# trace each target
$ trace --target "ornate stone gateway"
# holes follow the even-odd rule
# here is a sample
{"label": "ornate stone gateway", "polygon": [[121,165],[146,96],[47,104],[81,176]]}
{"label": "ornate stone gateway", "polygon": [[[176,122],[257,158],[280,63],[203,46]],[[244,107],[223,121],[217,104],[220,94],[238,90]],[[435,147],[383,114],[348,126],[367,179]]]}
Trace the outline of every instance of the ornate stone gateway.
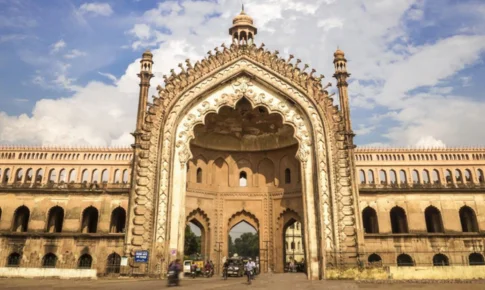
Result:
{"label": "ornate stone gateway", "polygon": [[219,267],[223,257],[227,257],[228,231],[241,220],[247,222],[258,231],[260,243],[261,270],[282,272],[284,263],[284,240],[285,230],[291,221],[302,222],[304,259],[309,280],[322,278],[326,266],[357,260],[359,241],[359,215],[355,213],[357,198],[353,168],[353,137],[348,109],[346,60],[342,51],[335,52],[335,65],[340,97],[341,111],[337,108],[321,83],[323,76],[316,78],[313,71],[306,73],[307,65],[300,69],[298,60],[294,64],[278,57],[278,52],[270,52],[253,44],[257,31],[251,18],[243,12],[236,17],[230,30],[233,40],[232,46],[209,52],[209,57],[192,65],[187,59],[185,67],[180,63],[181,73],[165,77],[165,87],[158,86],[159,96],[148,104],[147,97],[153,62],[151,52],[144,53],[141,62],[140,100],[134,146],[135,154],[133,168],[129,216],[129,229],[126,236],[126,254],[130,256],[137,250],[150,250],[148,273],[163,273],[169,261],[183,256],[185,225],[194,220],[203,232],[202,250]]}

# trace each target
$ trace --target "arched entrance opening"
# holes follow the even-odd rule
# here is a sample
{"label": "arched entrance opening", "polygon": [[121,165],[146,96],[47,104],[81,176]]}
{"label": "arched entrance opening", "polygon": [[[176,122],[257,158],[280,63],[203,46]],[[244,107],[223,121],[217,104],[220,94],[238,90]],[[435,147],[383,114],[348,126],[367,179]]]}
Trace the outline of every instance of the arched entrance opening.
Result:
{"label": "arched entrance opening", "polygon": [[206,261],[210,259],[210,224],[209,219],[206,213],[199,208],[197,208],[189,213],[186,219],[185,235],[184,248],[184,255],[186,259],[202,261]]}
{"label": "arched entrance opening", "polygon": [[251,259],[258,262],[260,258],[259,239],[259,235],[256,229],[250,224],[243,220],[231,228],[228,235],[228,258],[235,257],[240,257],[244,260]]}
{"label": "arched entrance opening", "polygon": [[284,272],[304,272],[305,270],[304,247],[302,227],[302,223],[292,218],[287,223],[284,232],[284,261],[285,265]]}
{"label": "arched entrance opening", "polygon": [[185,231],[184,254],[184,260],[205,260],[203,253],[202,255],[201,238],[203,228],[199,225],[197,221],[190,222],[186,225]]}

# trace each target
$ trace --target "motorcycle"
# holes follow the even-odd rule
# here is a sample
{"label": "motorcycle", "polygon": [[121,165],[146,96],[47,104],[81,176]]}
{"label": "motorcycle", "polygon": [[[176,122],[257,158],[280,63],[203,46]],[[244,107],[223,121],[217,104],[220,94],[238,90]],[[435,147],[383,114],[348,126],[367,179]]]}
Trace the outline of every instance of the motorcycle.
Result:
{"label": "motorcycle", "polygon": [[179,276],[177,272],[172,270],[170,270],[167,275],[168,284],[169,288],[171,286],[179,286]]}
{"label": "motorcycle", "polygon": [[212,269],[211,270],[207,270],[204,272],[204,276],[207,278],[208,278],[212,277],[214,273]]}

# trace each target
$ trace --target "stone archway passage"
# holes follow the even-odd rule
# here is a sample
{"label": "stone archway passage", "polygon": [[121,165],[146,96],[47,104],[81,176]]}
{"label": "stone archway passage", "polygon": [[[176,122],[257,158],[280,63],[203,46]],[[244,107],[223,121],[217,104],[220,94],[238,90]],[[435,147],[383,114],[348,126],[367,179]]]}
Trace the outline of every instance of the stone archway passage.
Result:
{"label": "stone archway passage", "polygon": [[207,260],[210,256],[210,245],[211,247],[210,239],[211,235],[209,218],[205,212],[199,208],[198,208],[187,215],[186,224],[192,223],[197,226],[200,230],[200,256],[203,260]]}

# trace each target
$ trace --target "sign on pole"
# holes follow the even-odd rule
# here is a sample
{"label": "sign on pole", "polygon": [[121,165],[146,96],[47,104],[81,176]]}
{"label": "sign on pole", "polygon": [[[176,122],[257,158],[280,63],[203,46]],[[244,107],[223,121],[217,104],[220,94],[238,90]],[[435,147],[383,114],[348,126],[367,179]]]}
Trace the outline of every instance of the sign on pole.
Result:
{"label": "sign on pole", "polygon": [[172,256],[176,256],[177,252],[177,250],[175,249],[170,249],[170,253]]}
{"label": "sign on pole", "polygon": [[148,261],[148,257],[149,255],[148,250],[142,250],[140,251],[136,251],[135,253],[134,262],[141,263],[147,263]]}

